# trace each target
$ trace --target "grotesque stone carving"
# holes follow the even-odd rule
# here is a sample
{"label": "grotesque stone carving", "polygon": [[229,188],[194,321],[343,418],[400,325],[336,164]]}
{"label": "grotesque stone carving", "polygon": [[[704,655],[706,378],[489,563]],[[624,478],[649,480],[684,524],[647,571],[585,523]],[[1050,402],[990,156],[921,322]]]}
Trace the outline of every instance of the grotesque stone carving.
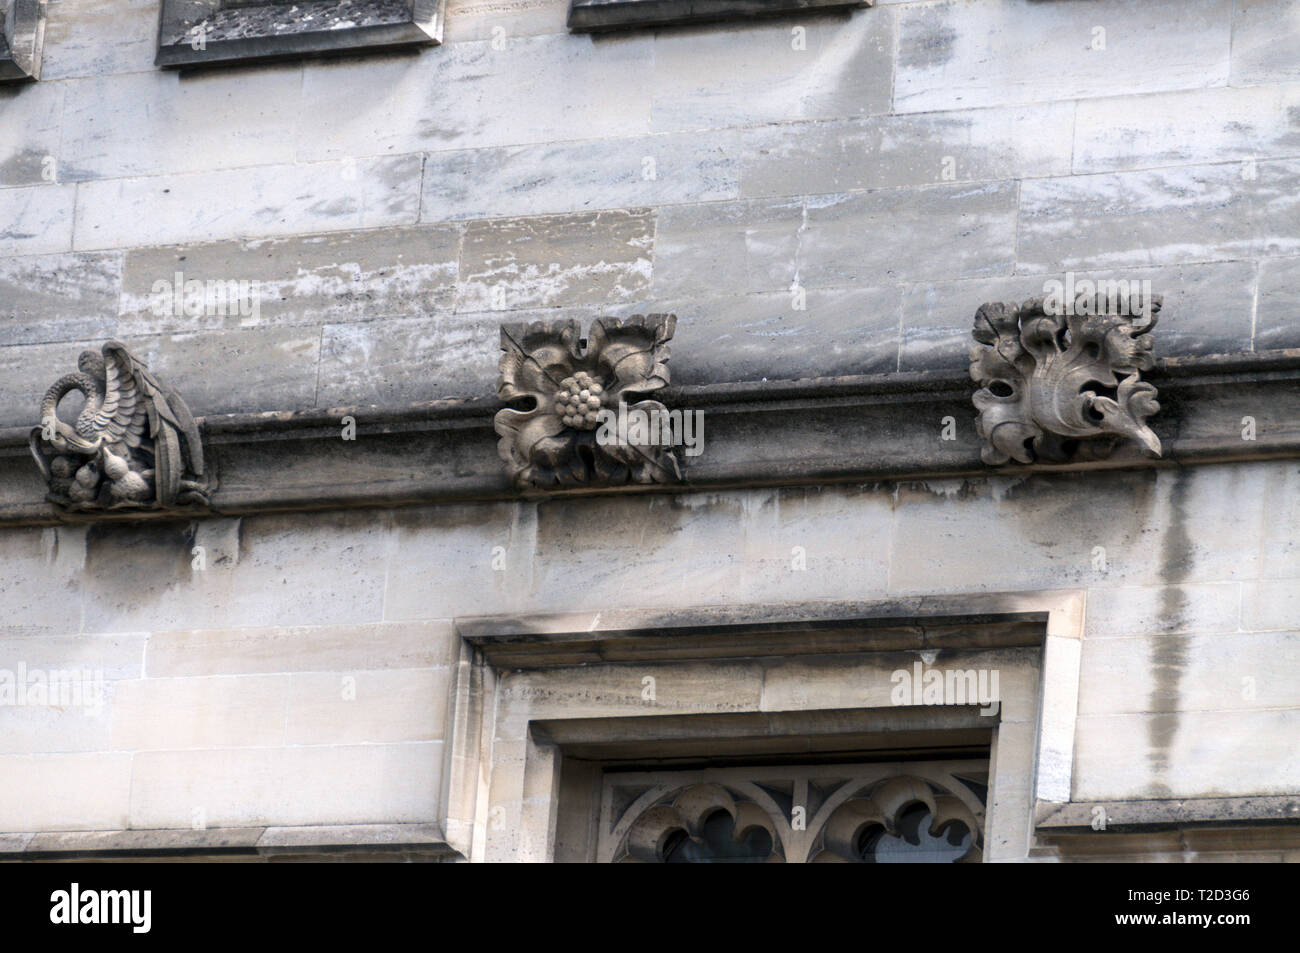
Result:
{"label": "grotesque stone carving", "polygon": [[660,427],[620,427],[620,420],[668,421],[669,413],[662,403],[640,398],[669,384],[669,342],[675,329],[675,315],[656,314],[594,320],[587,338],[581,340],[577,321],[502,325],[499,397],[510,405],[495,416],[499,452],[517,489],[536,489],[593,485],[669,483],[681,480],[678,459]]}
{"label": "grotesque stone carving", "polygon": [[[99,353],[87,349],[78,358],[78,372],[65,375],[52,385],[41,402],[41,425],[31,432],[29,446],[49,486],[48,500],[75,510],[167,508],[184,504],[207,504],[203,451],[198,428],[185,402],[173,391],[161,384],[122,344],[110,340]],[[58,416],[60,402],[75,390],[85,402],[73,423]]]}
{"label": "grotesque stone carving", "polygon": [[971,349],[971,376],[979,386],[973,401],[978,412],[977,431],[984,442],[981,458],[990,465],[1001,465],[1013,459],[1023,464],[1106,458],[1122,438],[1134,440],[1151,455],[1160,456],[1162,444],[1145,421],[1160,410],[1155,387],[1141,379],[1141,372],[1153,366],[1151,331],[1161,304],[1158,296],[1148,303],[1149,318],[1141,326],[1101,295],[1076,300],[1069,309],[1044,306],[1044,299],[1033,299],[1022,305],[995,303],[982,305],[977,312],[973,334],[978,344]]}

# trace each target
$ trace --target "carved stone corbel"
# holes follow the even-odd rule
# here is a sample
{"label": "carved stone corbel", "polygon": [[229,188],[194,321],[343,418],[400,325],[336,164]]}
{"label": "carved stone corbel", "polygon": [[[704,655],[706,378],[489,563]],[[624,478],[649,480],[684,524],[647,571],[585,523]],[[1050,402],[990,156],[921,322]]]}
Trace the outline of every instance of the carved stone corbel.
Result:
{"label": "carved stone corbel", "polygon": [[[676,315],[655,314],[622,319],[603,317],[594,321],[586,339],[581,339],[577,321],[502,325],[499,397],[510,405],[497,413],[493,424],[500,437],[498,450],[517,489],[540,489],[597,485],[669,483],[681,481],[678,457],[658,426],[640,427],[641,422],[666,422],[670,417],[664,404],[641,398],[669,384],[669,342],[675,329]],[[629,417],[637,426],[626,426]]]}
{"label": "carved stone corbel", "polygon": [[[209,502],[200,432],[186,404],[177,393],[159,382],[120,342],[110,341],[99,352],[84,350],[78,360],[78,371],[63,376],[48,389],[40,405],[41,423],[30,434],[30,449],[48,484],[47,500],[73,510],[161,509]],[[85,401],[74,422],[59,417],[59,404],[75,390]]]}
{"label": "carved stone corbel", "polygon": [[1105,458],[1123,438],[1136,441],[1149,455],[1161,456],[1161,442],[1145,421],[1160,410],[1155,386],[1141,379],[1141,372],[1153,366],[1151,333],[1161,304],[1158,296],[1149,301],[1149,319],[1142,326],[1120,312],[1127,309],[1100,295],[1076,300],[1067,313],[1054,305],[1045,308],[1044,299],[1033,299],[1020,306],[1003,303],[984,304],[976,313],[970,373],[979,388],[973,399],[978,414],[977,431],[983,442],[982,457],[986,464],[1060,462]]}

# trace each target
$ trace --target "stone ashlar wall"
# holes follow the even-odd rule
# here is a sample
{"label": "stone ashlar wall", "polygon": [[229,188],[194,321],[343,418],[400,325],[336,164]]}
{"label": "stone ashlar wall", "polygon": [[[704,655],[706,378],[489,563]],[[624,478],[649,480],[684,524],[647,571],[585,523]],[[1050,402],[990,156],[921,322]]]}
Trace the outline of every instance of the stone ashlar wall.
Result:
{"label": "stone ashlar wall", "polygon": [[[681,316],[672,368],[679,383],[964,367],[971,315],[984,300],[1027,298],[1064,271],[1150,281],[1167,302],[1157,349],[1165,355],[1257,350],[1300,345],[1300,42],[1297,0],[887,0],[856,12],[593,37],[565,32],[566,0],[450,0],[445,45],[417,52],[181,74],[155,69],[156,0],[50,0],[43,81],[0,90],[0,426],[34,423],[38,395],[86,343],[117,335],[187,396],[196,413],[292,409],[492,395],[499,320],[673,309]],[[186,279],[258,282],[257,313],[155,313],[155,282]],[[797,310],[790,288],[804,288],[807,308]]]}
{"label": "stone ashlar wall", "polygon": [[[1300,544],[1300,470],[1292,461],[1176,470],[1035,475],[917,483],[268,516],[202,522],[8,530],[0,536],[0,602],[6,607],[0,666],[103,669],[108,685],[104,710],[8,707],[0,737],[0,831],[190,827],[197,809],[210,827],[434,821],[438,818],[450,672],[458,647],[450,622],[457,615],[819,600],[883,600],[906,595],[1066,589],[1087,591],[1072,795],[1075,800],[1288,794],[1300,787]],[[670,663],[611,674],[603,703],[645,714],[782,709],[781,666],[737,664],[732,680],[678,697]],[[659,697],[647,707],[640,691],[645,670],[658,675]],[[841,707],[853,699],[809,698],[811,707]],[[190,553],[203,544],[207,568],[195,571]]]}

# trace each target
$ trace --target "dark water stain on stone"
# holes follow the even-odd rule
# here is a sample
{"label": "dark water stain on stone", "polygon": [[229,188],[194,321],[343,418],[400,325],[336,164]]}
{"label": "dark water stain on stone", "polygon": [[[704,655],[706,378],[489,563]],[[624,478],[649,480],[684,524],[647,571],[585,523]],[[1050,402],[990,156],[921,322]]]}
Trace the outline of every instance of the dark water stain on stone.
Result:
{"label": "dark water stain on stone", "polygon": [[[1180,636],[1163,635],[1158,632],[1153,635],[1151,662],[1153,681],[1148,707],[1151,714],[1148,725],[1148,762],[1153,780],[1150,793],[1156,797],[1171,797],[1173,793],[1168,783],[1171,754],[1180,725],[1180,714],[1176,709],[1187,662],[1188,638]],[[1187,529],[1187,499],[1191,477],[1184,471],[1178,470],[1171,473],[1172,486],[1169,493],[1168,516],[1161,543],[1161,579],[1163,583],[1158,630],[1177,627],[1185,609],[1181,584],[1190,574],[1194,556],[1194,545]]]}

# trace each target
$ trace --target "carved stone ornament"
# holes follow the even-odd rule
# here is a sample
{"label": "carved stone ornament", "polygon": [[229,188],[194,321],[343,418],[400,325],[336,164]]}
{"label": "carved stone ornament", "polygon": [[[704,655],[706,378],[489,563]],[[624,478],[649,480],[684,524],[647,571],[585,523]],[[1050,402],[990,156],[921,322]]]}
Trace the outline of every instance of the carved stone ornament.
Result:
{"label": "carved stone ornament", "polygon": [[[715,771],[693,784],[649,784],[638,797],[626,778],[603,811],[601,860],[617,862],[679,863],[701,862],[800,863],[849,862],[981,862],[984,813],[982,785],[968,786],[959,775],[936,765],[921,765],[914,771],[903,766],[889,774],[871,766],[860,773],[819,771],[815,777],[801,777],[798,769],[746,778],[744,771]],[[619,819],[610,816],[609,804],[630,802]]]}
{"label": "carved stone ornament", "polygon": [[502,325],[499,397],[510,405],[497,413],[493,425],[500,436],[498,450],[516,487],[522,490],[599,485],[670,483],[681,481],[678,457],[659,428],[625,427],[626,420],[667,421],[668,409],[660,402],[641,398],[669,384],[669,342],[675,329],[676,315],[654,314],[595,319],[586,339],[581,339],[577,321]]}
{"label": "carved stone ornament", "polygon": [[[110,341],[99,352],[84,350],[78,360],[78,371],[59,378],[45,394],[40,407],[41,425],[31,430],[31,451],[48,483],[48,500],[74,510],[156,509],[207,503],[203,450],[198,428],[184,400],[158,380],[118,342]],[[74,422],[59,416],[60,403],[75,391],[85,400]]]}
{"label": "carved stone ornament", "polygon": [[977,432],[983,441],[982,458],[986,464],[1057,462],[1105,458],[1123,438],[1133,440],[1152,456],[1161,456],[1161,442],[1145,421],[1160,410],[1155,386],[1141,379],[1141,372],[1153,366],[1151,334],[1161,302],[1157,296],[1149,302],[1149,320],[1124,316],[1102,296],[1078,299],[1067,314],[1048,313],[1065,309],[1044,307],[1044,299],[1032,299],[1021,306],[993,302],[978,308],[973,335],[978,344],[971,349],[971,377],[980,386],[973,399],[978,415]]}

